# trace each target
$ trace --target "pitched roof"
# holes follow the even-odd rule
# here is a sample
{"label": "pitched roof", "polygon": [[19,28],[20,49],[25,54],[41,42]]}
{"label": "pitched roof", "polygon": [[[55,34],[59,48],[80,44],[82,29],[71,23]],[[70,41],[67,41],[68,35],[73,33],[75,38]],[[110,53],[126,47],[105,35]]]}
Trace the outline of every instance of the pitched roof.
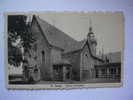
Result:
{"label": "pitched roof", "polygon": [[50,45],[61,48],[62,49],[67,50],[67,49],[72,47],[70,46],[77,44],[77,41],[72,38],[66,34],[62,31],[58,29],[54,26],[41,19],[40,18],[35,16],[36,19],[43,32],[44,35],[48,41]]}
{"label": "pitched roof", "polygon": [[[75,40],[71,37],[66,34],[62,31],[58,29],[54,26],[50,24],[45,21],[34,15],[33,18],[35,18],[37,21],[44,35],[48,41],[49,44],[53,46],[58,47],[64,50],[64,53],[70,52],[74,51],[81,50],[85,44],[87,40],[85,40],[85,39],[81,41],[77,41]],[[100,60],[99,58],[92,55],[91,50],[90,52],[93,58]]]}

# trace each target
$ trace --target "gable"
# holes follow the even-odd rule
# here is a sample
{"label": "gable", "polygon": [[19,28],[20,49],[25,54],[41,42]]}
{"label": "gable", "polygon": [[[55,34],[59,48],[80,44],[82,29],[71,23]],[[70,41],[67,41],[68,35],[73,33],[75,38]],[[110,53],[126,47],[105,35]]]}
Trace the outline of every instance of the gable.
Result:
{"label": "gable", "polygon": [[31,31],[35,38],[39,38],[41,34],[40,35],[40,30],[38,26],[37,27],[37,23],[33,18],[31,25]]}
{"label": "gable", "polygon": [[41,29],[39,24],[35,18],[36,17],[33,17],[31,27],[32,34],[36,37],[34,38],[38,38],[36,39],[38,40],[42,39],[43,36],[43,38],[47,44],[49,44],[48,41],[44,35],[42,29]]}
{"label": "gable", "polygon": [[81,51],[81,55],[84,56],[91,58],[91,55],[87,45],[86,43]]}
{"label": "gable", "polygon": [[96,61],[104,63],[103,62],[105,61],[101,59],[97,56],[94,56],[91,50],[90,45],[87,40],[83,48],[82,49],[83,52],[85,47],[88,51],[90,56],[90,57]]}
{"label": "gable", "polygon": [[44,51],[46,56],[49,57],[50,53],[49,55],[50,51],[50,46],[44,35],[43,35],[41,30],[39,26],[38,25],[37,21],[33,18],[31,25],[31,31],[34,36],[36,39],[36,40],[33,45],[33,47],[34,49],[36,44],[36,49],[38,50],[36,50],[38,58],[38,62],[40,62],[42,58],[42,51]]}
{"label": "gable", "polygon": [[94,64],[94,60],[91,56],[88,48],[87,45],[85,45],[82,50],[81,53],[81,64],[82,70],[90,70],[88,69],[93,68]]}

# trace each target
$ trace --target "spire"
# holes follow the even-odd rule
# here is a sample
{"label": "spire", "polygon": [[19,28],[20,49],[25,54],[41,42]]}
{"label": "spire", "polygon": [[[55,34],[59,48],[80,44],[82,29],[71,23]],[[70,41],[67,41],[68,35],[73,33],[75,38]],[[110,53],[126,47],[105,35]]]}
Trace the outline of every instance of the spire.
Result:
{"label": "spire", "polygon": [[92,32],[92,22],[90,17],[89,22],[89,32]]}
{"label": "spire", "polygon": [[92,37],[90,36],[95,34],[92,32],[92,21],[90,17],[89,20],[89,31],[87,36],[90,37]]}

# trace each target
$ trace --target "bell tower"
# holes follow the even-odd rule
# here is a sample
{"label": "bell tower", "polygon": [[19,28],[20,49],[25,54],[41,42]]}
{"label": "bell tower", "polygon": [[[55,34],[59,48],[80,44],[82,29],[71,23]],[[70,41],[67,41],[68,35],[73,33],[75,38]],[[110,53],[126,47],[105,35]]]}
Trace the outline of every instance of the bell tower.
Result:
{"label": "bell tower", "polygon": [[90,24],[92,24],[90,19],[89,25],[90,23],[89,30],[89,31],[87,35],[87,40],[90,46],[91,52],[94,54],[92,55],[96,55],[96,51],[97,41],[95,37],[95,35],[92,30],[92,25]]}

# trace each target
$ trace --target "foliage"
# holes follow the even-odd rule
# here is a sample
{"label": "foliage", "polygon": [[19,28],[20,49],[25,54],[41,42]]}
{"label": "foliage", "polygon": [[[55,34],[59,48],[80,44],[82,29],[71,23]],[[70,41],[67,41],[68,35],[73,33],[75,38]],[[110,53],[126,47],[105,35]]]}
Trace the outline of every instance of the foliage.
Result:
{"label": "foliage", "polygon": [[23,60],[22,47],[24,51],[24,52],[28,52],[28,51],[31,47],[33,43],[35,40],[30,29],[30,25],[31,24],[27,23],[27,16],[21,15],[9,15],[8,18],[8,60],[9,64],[16,66],[19,66],[20,64]]}

